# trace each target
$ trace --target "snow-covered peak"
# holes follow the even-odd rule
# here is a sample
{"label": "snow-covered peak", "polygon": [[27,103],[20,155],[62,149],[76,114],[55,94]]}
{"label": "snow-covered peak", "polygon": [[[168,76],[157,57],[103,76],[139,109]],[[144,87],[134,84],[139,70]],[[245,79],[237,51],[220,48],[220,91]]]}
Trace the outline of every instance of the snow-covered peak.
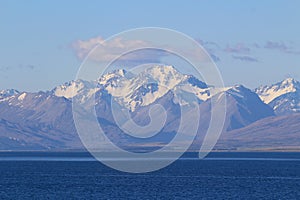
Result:
{"label": "snow-covered peak", "polygon": [[228,93],[226,94],[242,97],[241,95],[246,92],[252,91],[242,85],[233,85],[235,86],[225,87],[210,87],[204,90],[210,91],[209,92],[210,95],[206,98],[208,99],[215,95],[222,93]]}
{"label": "snow-covered peak", "polygon": [[113,74],[118,75],[122,77],[126,77],[125,76],[127,73],[128,72],[124,69],[118,69],[114,71],[113,70]]}
{"label": "snow-covered peak", "polygon": [[288,78],[284,80],[281,82],[282,87],[283,86],[295,85],[299,84],[299,82],[293,78]]}
{"label": "snow-covered peak", "polygon": [[251,91],[251,90],[247,88],[242,85],[238,84],[240,85],[231,86],[233,87],[228,87],[224,88],[224,91],[231,95],[238,97],[243,99],[248,97],[250,95],[254,95],[252,94],[257,95]]}
{"label": "snow-covered peak", "polygon": [[121,70],[106,74],[99,79],[99,85],[109,92],[119,103],[133,111],[137,106],[144,106],[148,105],[152,103],[157,99],[161,97],[165,94],[171,89],[172,89],[184,79],[184,75],[180,74],[174,67],[170,66],[153,66],[155,67],[148,68],[135,74]]}
{"label": "snow-covered peak", "polygon": [[186,76],[180,73],[172,66],[153,66],[155,67],[148,68],[141,72],[137,78],[140,79],[146,79],[153,82],[157,83],[160,85],[170,89],[174,88],[174,87],[186,78]]}
{"label": "snow-covered peak", "polygon": [[176,70],[173,66],[163,66],[159,65],[154,67],[146,68],[142,73],[150,76],[157,80],[164,80],[168,78],[170,78],[174,79],[174,77],[183,77],[183,75]]}
{"label": "snow-covered peak", "polygon": [[286,79],[270,86],[263,86],[256,89],[255,92],[259,95],[261,99],[271,107],[272,107],[276,114],[279,115],[283,115],[292,113],[296,113],[300,112],[300,82],[292,78],[288,78]]}
{"label": "snow-covered peak", "polygon": [[95,83],[81,80],[74,80],[76,81],[71,81],[56,87],[52,91],[55,96],[68,98],[69,99],[79,95],[84,91],[92,89],[95,89]]}
{"label": "snow-covered peak", "polygon": [[159,66],[148,67],[142,71],[132,71],[132,72],[121,69],[110,72],[100,77],[96,82],[91,82],[79,80],[69,82],[57,87],[51,91],[52,93],[57,96],[75,100],[83,103],[99,90],[104,90],[111,95],[113,99],[121,105],[133,111],[139,106],[145,106],[149,105],[169,92],[172,91],[179,102],[183,102],[184,104],[188,104],[192,101],[204,101],[210,98],[214,92],[210,92],[212,88],[208,88],[206,84],[195,77],[191,75],[186,75],[179,72],[172,66]]}
{"label": "snow-covered peak", "polygon": [[99,78],[98,82],[100,85],[104,85],[104,86],[109,84],[116,85],[116,81],[117,82],[121,79],[127,79],[133,76],[132,75],[132,74],[124,69],[118,69],[111,72],[105,74]]}
{"label": "snow-covered peak", "polygon": [[76,80],[77,81],[73,81],[67,82],[53,89],[54,96],[55,95],[60,97],[62,96],[67,98],[71,98],[78,94],[78,91],[84,88],[84,83],[82,81]]}
{"label": "snow-covered peak", "polygon": [[19,91],[18,91],[14,89],[8,89],[4,90],[0,90],[0,98],[4,98],[19,94]]}
{"label": "snow-covered peak", "polygon": [[[101,89],[107,90],[119,103],[132,110],[139,105],[144,106],[153,103],[156,99],[161,97],[181,82],[185,80],[191,79],[191,77],[180,73],[172,66],[153,66],[155,67],[148,68],[136,74],[127,71],[123,69],[115,70],[101,76],[97,82],[91,82],[79,80],[71,81],[57,87],[52,90],[53,94],[60,97],[64,97],[69,99],[75,97],[81,101],[83,101]],[[200,82],[194,81],[193,85],[199,85]]]}
{"label": "snow-covered peak", "polygon": [[244,86],[240,84],[238,84],[233,86],[227,87],[225,87],[225,90],[230,91],[228,90],[232,91],[236,91],[238,92],[245,91],[249,91],[249,89]]}
{"label": "snow-covered peak", "polygon": [[300,83],[294,79],[292,78],[288,78],[286,79],[270,86],[262,86],[256,89],[255,90],[255,91],[264,102],[268,104],[275,99],[280,96],[288,93],[292,93],[300,90]]}
{"label": "snow-covered peak", "polygon": [[[204,98],[203,95],[208,96],[210,93],[202,91],[207,88],[206,84],[200,81],[196,78],[190,75],[186,75],[182,74],[176,70],[173,66],[163,66],[159,65],[157,66],[149,67],[141,71],[133,73],[125,72],[124,74],[116,73],[109,73],[101,77],[99,81],[100,86],[106,90],[114,97],[117,102],[133,111],[134,111],[137,106],[146,106],[154,102],[159,98],[163,96],[171,90],[175,91],[183,90],[186,92],[191,93],[202,98],[207,99],[207,97]],[[130,77],[128,74],[130,73]]]}

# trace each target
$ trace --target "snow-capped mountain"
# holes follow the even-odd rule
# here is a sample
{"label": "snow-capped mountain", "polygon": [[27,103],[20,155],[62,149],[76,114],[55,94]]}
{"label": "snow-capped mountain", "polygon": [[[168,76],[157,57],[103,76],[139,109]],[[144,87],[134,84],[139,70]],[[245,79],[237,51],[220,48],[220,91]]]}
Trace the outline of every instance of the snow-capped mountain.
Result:
{"label": "snow-capped mountain", "polygon": [[206,100],[209,95],[207,92],[207,88],[206,84],[191,76],[180,74],[174,67],[170,66],[155,66],[155,67],[147,69],[141,72],[134,76],[130,72],[130,76],[126,76],[127,72],[123,71],[122,76],[118,76],[113,79],[105,79],[109,81],[100,80],[99,84],[113,96],[117,102],[133,111],[139,106],[146,106],[151,104],[171,90],[176,94],[181,92],[185,92],[189,93],[193,92],[197,92],[199,100]]}
{"label": "snow-capped mountain", "polygon": [[290,78],[289,78],[277,83],[270,86],[262,86],[256,89],[255,90],[255,91],[265,103],[271,106],[277,115],[283,115],[300,112],[300,82],[299,82],[294,79]]}
{"label": "snow-capped mountain", "polygon": [[54,95],[58,97],[64,97],[70,100],[76,97],[76,100],[81,101],[79,102],[83,103],[93,96],[100,88],[97,87],[97,85],[96,81],[88,81],[80,80],[76,80],[74,81],[67,82],[64,84],[56,87],[50,92]]}
{"label": "snow-capped mountain", "polygon": [[[200,118],[197,143],[203,139],[211,119],[211,98],[217,94],[219,98],[226,96],[227,108],[224,133],[241,130],[255,122],[275,115],[270,105],[285,98],[298,100],[299,82],[289,79],[269,87],[260,87],[254,92],[241,85],[222,88],[217,88],[207,85],[195,77],[181,73],[171,66],[155,66],[138,72],[122,70],[113,71],[103,75],[98,80],[92,81],[79,80],[71,81],[57,87],[50,91],[42,92],[20,92],[13,90],[0,91],[0,149],[51,149],[80,148],[81,143],[76,133],[72,112],[72,100],[81,105],[95,108],[99,122],[111,140],[122,146],[138,144],[147,145],[147,142],[161,144],[169,142],[175,134],[180,122],[181,115],[180,106],[189,109],[191,104],[198,103],[200,110]],[[153,104],[159,104],[165,108],[167,116],[166,123],[157,136],[145,141],[130,137],[124,133],[114,119],[111,106],[111,102],[116,103],[121,110],[128,109],[132,118],[137,124],[145,125],[149,123],[149,111]],[[190,120],[196,119],[195,113],[187,112]],[[283,109],[287,109],[282,104],[278,104]],[[265,104],[262,100],[269,104]]]}
{"label": "snow-capped mountain", "polygon": [[82,103],[98,91],[101,90],[106,90],[114,99],[117,102],[121,105],[133,111],[139,106],[146,106],[151,104],[171,90],[175,93],[178,102],[187,104],[189,94],[196,95],[200,101],[204,101],[211,97],[209,89],[205,83],[199,80],[195,76],[181,74],[173,66],[154,66],[136,74],[122,69],[111,72],[104,75],[96,82],[90,82],[79,80],[69,82],[55,88],[52,92],[57,96],[62,96],[69,99],[76,97],[76,99],[81,99]]}

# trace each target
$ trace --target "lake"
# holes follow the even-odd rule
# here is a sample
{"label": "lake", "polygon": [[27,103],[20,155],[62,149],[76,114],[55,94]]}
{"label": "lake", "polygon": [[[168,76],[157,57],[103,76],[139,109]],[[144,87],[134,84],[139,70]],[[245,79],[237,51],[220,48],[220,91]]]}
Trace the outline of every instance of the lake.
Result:
{"label": "lake", "polygon": [[0,152],[0,199],[7,199],[300,199],[300,153],[270,153],[266,152],[256,153],[212,153],[204,160],[197,159],[195,153],[189,153],[169,166],[156,172],[141,174],[130,174],[113,170],[96,161],[87,153],[70,153],[22,152],[15,153],[11,152]]}

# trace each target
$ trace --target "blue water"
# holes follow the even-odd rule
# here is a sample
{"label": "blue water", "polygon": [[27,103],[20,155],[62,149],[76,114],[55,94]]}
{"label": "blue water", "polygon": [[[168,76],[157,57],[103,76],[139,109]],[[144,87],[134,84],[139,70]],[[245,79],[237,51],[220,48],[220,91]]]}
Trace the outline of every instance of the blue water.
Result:
{"label": "blue water", "polygon": [[0,153],[0,199],[7,199],[300,199],[300,153],[214,153],[204,160],[198,160],[194,154],[188,154],[171,165],[159,171],[145,174],[131,174],[116,171],[107,167],[96,161],[86,153]]}

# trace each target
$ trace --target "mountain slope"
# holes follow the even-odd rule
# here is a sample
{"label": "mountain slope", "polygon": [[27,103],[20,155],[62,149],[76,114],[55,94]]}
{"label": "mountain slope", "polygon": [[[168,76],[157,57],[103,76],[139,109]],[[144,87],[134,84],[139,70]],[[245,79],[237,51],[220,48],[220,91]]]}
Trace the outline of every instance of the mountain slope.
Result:
{"label": "mountain slope", "polygon": [[[273,110],[267,105],[261,101],[257,94],[248,89],[241,85],[237,85],[226,89],[217,95],[219,95],[218,99],[226,97],[226,115],[224,124],[222,134],[230,132],[234,130],[239,130],[242,128],[267,117],[274,116]],[[199,129],[198,134],[191,148],[194,150],[198,150],[202,143],[205,135],[207,132],[209,124],[211,120],[211,101],[210,99],[200,104],[200,116]]]}
{"label": "mountain slope", "polygon": [[216,148],[223,149],[264,149],[277,149],[275,148],[284,149],[294,149],[299,148],[300,144],[300,114],[299,113],[295,114],[282,116],[275,116],[262,119],[258,121],[240,129],[235,130],[224,133],[221,137]]}
{"label": "mountain slope", "polygon": [[274,116],[274,113],[272,109],[261,101],[257,95],[250,90],[243,86],[239,85],[230,89],[225,92],[227,96],[226,101],[227,99],[227,120],[228,126],[226,131],[237,129],[243,127],[252,123],[256,121],[270,116]]}
{"label": "mountain slope", "polygon": [[63,97],[58,97],[46,92],[30,93],[23,92],[17,95],[12,96],[8,99],[0,103],[0,120],[2,120],[1,127],[1,138],[14,138],[18,141],[23,141],[23,148],[36,147],[48,149],[57,148],[67,148],[71,147],[75,148],[82,147],[78,137],[77,137],[74,123],[72,117],[71,102],[67,99]]}

